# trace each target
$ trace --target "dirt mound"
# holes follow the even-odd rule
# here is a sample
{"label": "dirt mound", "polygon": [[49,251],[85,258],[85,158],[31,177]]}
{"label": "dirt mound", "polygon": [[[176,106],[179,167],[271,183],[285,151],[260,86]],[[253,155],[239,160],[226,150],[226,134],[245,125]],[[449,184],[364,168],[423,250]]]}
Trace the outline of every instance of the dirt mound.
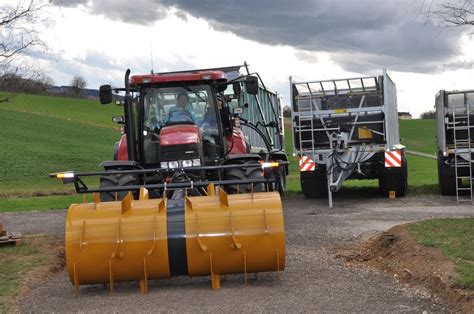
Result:
{"label": "dirt mound", "polygon": [[350,255],[345,257],[348,264],[358,266],[363,264],[393,275],[398,280],[416,286],[422,286],[438,296],[444,299],[461,311],[470,313],[474,312],[474,290],[463,289],[457,282],[458,274],[456,270],[456,265],[454,261],[445,257],[439,250],[418,244],[403,225],[394,227],[378,236],[370,239],[351,251]]}

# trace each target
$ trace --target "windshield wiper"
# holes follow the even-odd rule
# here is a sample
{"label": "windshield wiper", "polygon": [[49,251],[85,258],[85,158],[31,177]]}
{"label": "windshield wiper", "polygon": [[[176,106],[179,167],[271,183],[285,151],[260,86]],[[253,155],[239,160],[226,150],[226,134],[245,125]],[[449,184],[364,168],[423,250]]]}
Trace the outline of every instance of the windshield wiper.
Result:
{"label": "windshield wiper", "polygon": [[207,104],[207,100],[203,98],[197,93],[188,86],[186,84],[182,83],[180,83],[180,86],[187,90],[188,91],[194,93],[197,97],[198,98],[203,102],[206,102]]}

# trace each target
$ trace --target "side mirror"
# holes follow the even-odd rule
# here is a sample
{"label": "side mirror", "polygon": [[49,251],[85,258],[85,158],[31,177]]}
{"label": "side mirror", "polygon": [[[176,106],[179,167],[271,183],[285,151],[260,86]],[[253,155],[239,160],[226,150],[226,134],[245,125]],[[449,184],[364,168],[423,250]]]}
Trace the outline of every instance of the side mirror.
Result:
{"label": "side mirror", "polygon": [[108,104],[112,102],[112,89],[110,85],[101,85],[99,89],[99,95],[100,103],[103,104]]}
{"label": "side mirror", "polygon": [[113,116],[112,119],[113,122],[119,124],[125,124],[125,120],[123,116]]}
{"label": "side mirror", "polygon": [[257,95],[258,93],[259,82],[258,81],[258,77],[254,76],[247,76],[245,82],[245,86],[247,93],[253,95]]}

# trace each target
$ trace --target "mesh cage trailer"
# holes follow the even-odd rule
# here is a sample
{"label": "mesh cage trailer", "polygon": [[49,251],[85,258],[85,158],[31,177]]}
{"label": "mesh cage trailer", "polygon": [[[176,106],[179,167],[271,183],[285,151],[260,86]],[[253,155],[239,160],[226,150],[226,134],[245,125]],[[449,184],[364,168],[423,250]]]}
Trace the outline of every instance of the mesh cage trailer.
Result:
{"label": "mesh cage trailer", "polygon": [[436,96],[437,137],[438,155],[438,175],[440,191],[442,195],[456,195],[458,203],[462,201],[472,202],[472,156],[474,147],[472,143],[472,139],[474,135],[473,127],[471,123],[474,119],[474,90],[456,91],[449,91],[441,90]]}
{"label": "mesh cage trailer", "polygon": [[299,157],[300,180],[303,193],[307,198],[318,198],[328,196],[330,208],[332,205],[332,193],[338,191],[346,179],[378,179],[380,191],[383,195],[395,194],[402,197],[407,191],[407,165],[404,146],[400,144],[399,135],[396,86],[384,69],[382,76],[320,81],[297,82],[290,78],[293,148],[293,154]]}

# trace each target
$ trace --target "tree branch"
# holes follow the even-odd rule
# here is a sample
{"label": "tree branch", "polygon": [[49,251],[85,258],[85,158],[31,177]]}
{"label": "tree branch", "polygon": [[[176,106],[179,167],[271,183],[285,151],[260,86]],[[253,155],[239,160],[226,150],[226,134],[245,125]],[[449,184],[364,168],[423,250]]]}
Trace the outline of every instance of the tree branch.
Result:
{"label": "tree branch", "polygon": [[26,3],[20,0],[15,7],[4,5],[0,5],[0,32],[3,34],[0,37],[0,66],[3,71],[7,71],[7,69],[11,63],[12,59],[17,55],[21,54],[29,48],[43,43],[39,38],[37,30],[35,29],[35,25],[38,19],[38,11],[45,6],[38,4],[34,0],[30,0]]}
{"label": "tree branch", "polygon": [[469,27],[474,25],[474,5],[473,0],[452,1],[450,0],[438,1],[432,0],[429,5],[427,10],[425,12],[428,18],[434,20],[442,26],[447,27],[460,27],[464,26]]}
{"label": "tree branch", "polygon": [[0,17],[0,26],[4,26],[12,23],[16,20],[20,19],[23,17],[32,13],[37,10],[32,7],[34,2],[33,0],[30,0],[30,3],[27,8],[23,9],[21,9],[21,2],[19,3],[15,9],[9,12],[6,16],[2,17]]}

